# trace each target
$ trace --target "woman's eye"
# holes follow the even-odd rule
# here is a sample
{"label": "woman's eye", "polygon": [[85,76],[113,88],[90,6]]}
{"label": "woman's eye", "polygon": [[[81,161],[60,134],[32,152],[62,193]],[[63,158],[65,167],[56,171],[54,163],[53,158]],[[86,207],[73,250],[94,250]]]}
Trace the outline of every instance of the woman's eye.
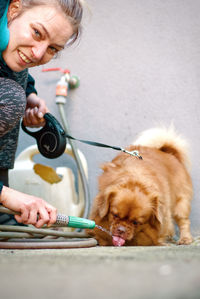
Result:
{"label": "woman's eye", "polygon": [[49,46],[48,49],[49,49],[49,53],[52,55],[56,55],[54,54],[58,53],[59,50],[56,48],[52,46]]}
{"label": "woman's eye", "polygon": [[41,38],[41,36],[40,32],[36,29],[34,29],[35,36],[39,38],[40,36]]}
{"label": "woman's eye", "polygon": [[55,53],[59,52],[57,51],[59,50],[54,47],[52,47],[50,46],[51,51]]}

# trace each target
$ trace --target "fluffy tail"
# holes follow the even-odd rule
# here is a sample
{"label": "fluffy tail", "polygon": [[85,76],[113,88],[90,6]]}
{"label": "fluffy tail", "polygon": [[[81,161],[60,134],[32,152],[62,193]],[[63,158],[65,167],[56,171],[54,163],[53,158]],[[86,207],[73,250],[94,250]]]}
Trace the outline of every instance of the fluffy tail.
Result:
{"label": "fluffy tail", "polygon": [[164,152],[169,153],[173,155],[183,164],[184,164],[187,169],[190,169],[190,162],[188,152],[189,147],[187,141],[181,137],[181,136],[176,133],[174,128],[172,125],[168,128],[155,128],[147,130],[141,133],[141,134],[136,140],[133,144],[135,145],[139,145],[157,148],[158,149]]}

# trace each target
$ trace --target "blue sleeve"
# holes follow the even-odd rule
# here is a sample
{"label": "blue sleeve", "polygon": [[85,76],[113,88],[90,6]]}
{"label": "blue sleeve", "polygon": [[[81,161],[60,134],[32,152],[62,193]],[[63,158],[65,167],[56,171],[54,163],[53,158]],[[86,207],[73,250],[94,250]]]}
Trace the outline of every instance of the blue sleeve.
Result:
{"label": "blue sleeve", "polygon": [[29,74],[28,73],[28,78],[26,92],[26,94],[27,98],[29,94],[33,93],[37,94],[37,92],[34,85],[35,85],[35,81],[33,77]]}

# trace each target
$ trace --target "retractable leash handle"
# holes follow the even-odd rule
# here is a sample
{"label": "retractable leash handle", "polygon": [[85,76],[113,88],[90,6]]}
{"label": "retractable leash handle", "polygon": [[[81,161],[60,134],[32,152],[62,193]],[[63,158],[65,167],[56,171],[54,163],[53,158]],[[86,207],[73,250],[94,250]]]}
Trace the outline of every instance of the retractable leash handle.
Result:
{"label": "retractable leash handle", "polygon": [[21,125],[23,130],[28,134],[36,139],[38,149],[43,156],[47,158],[52,159],[56,158],[60,156],[64,153],[66,146],[66,138],[64,129],[62,127],[55,117],[51,114],[47,112],[44,116],[44,118],[46,122],[43,128],[42,128],[38,131],[33,132],[33,131],[28,130],[25,126],[22,121]]}
{"label": "retractable leash handle", "polygon": [[29,130],[24,126],[23,121],[21,124],[22,128],[26,133],[35,138],[37,142],[38,148],[41,154],[47,158],[56,158],[63,154],[65,150],[66,146],[66,138],[78,141],[89,145],[101,147],[108,148],[124,152],[137,158],[142,159],[142,157],[137,150],[129,151],[120,147],[114,146],[92,141],[79,139],[75,138],[68,134],[67,135],[58,120],[51,114],[47,112],[44,116],[46,122],[44,127],[37,132],[33,132]]}

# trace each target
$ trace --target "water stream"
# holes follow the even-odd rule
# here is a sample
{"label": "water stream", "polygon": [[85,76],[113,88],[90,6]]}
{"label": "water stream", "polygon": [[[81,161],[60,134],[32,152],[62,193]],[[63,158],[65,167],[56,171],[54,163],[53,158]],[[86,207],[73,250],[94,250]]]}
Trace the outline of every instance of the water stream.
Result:
{"label": "water stream", "polygon": [[112,236],[111,232],[104,228],[98,225],[95,225],[95,227],[108,234],[111,236]]}

